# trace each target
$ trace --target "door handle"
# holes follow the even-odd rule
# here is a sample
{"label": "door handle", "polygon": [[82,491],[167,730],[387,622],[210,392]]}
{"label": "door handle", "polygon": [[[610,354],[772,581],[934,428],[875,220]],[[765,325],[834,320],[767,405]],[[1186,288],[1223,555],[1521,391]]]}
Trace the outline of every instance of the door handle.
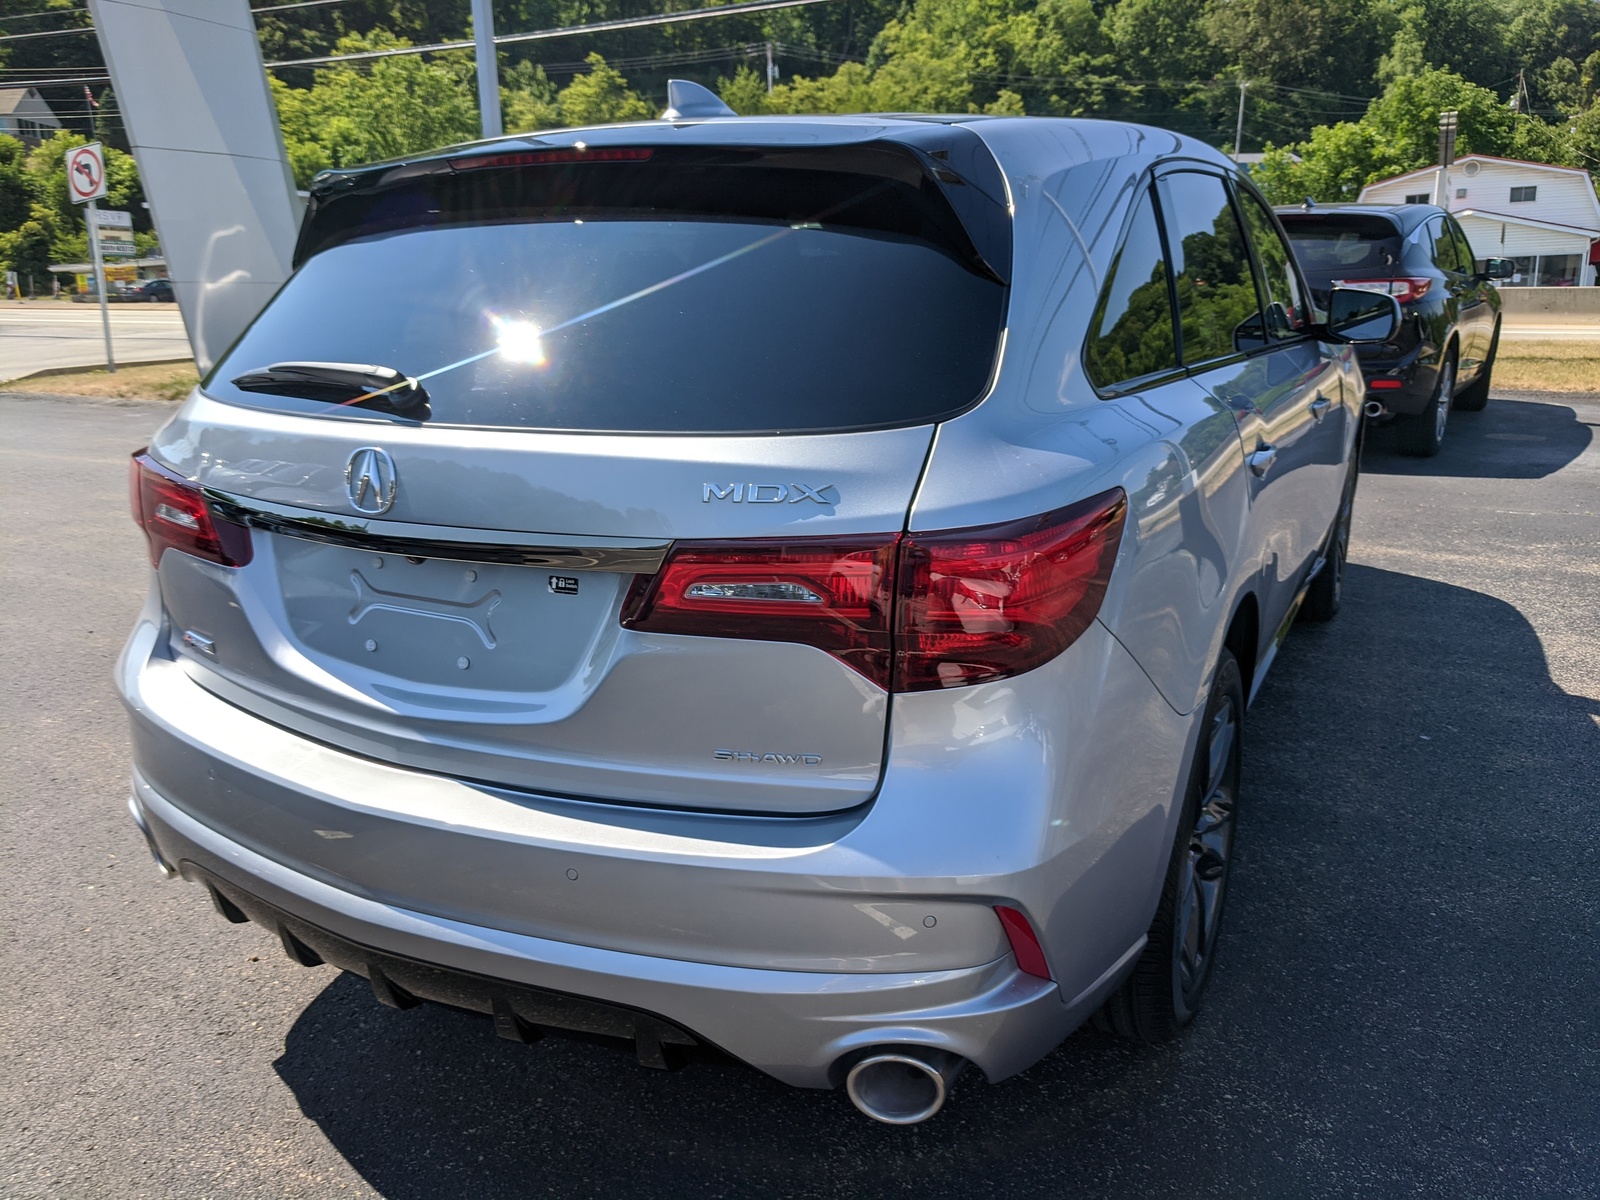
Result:
{"label": "door handle", "polygon": [[1328,412],[1331,402],[1325,397],[1319,394],[1315,400],[1309,405],[1310,413],[1315,421],[1320,422]]}
{"label": "door handle", "polygon": [[1259,478],[1264,477],[1273,465],[1277,454],[1277,448],[1267,443],[1258,441],[1256,450],[1247,455],[1247,463],[1251,471]]}

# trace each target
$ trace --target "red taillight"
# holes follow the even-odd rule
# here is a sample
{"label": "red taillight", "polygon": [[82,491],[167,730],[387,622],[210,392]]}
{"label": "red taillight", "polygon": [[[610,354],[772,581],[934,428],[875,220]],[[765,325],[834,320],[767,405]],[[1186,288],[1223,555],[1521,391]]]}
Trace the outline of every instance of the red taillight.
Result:
{"label": "red taillight", "polygon": [[1040,516],[1004,524],[929,534],[908,534],[900,557],[896,691],[917,691],[974,684],[1026,672],[1052,659],[1075,641],[1098,613],[1118,547],[1126,509],[1124,492],[1116,489]]}
{"label": "red taillight", "polygon": [[1075,505],[1017,522],[952,531],[814,541],[678,543],[657,576],[639,580],[624,609],[623,625],[644,631],[805,643],[828,651],[886,690],[909,692],[970,685],[1022,673],[1053,659],[1081,635],[1099,611],[1119,543],[1127,504],[1122,490],[1115,489]]}
{"label": "red taillight", "polygon": [[1025,915],[1017,909],[997,904],[994,909],[1002,924],[1018,966],[1024,973],[1048,980],[1053,978],[1048,967],[1038,936]]}
{"label": "red taillight", "polygon": [[1398,379],[1380,378],[1367,380],[1367,390],[1391,390],[1403,388],[1403,381]]}
{"label": "red taillight", "polygon": [[1387,279],[1331,280],[1332,286],[1345,287],[1383,292],[1394,296],[1398,303],[1404,304],[1420,299],[1428,292],[1433,281],[1426,277],[1402,277]]}
{"label": "red taillight", "polygon": [[604,162],[637,162],[648,161],[654,152],[648,148],[605,147],[581,148],[515,152],[454,159],[450,159],[450,166],[456,171],[503,167]]}
{"label": "red taillight", "polygon": [[253,555],[248,528],[214,517],[200,489],[159,464],[142,451],[134,454],[130,463],[130,498],[134,518],[147,535],[152,565],[158,566],[163,552],[169,547],[225,566],[238,567],[247,564]]}
{"label": "red taillight", "polygon": [[788,542],[735,541],[678,543],[657,576],[639,580],[625,608],[623,624],[629,628],[691,635],[799,642],[827,650],[880,686],[889,687],[892,586],[897,535],[879,535],[849,539]]}

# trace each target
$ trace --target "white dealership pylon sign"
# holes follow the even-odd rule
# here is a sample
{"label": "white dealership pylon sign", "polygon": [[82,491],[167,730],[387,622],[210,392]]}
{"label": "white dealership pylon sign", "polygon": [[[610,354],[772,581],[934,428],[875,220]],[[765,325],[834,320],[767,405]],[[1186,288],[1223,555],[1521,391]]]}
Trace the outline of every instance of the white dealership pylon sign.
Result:
{"label": "white dealership pylon sign", "polygon": [[302,211],[279,128],[248,0],[86,0],[116,96],[183,320],[201,373],[222,355],[289,275]]}
{"label": "white dealership pylon sign", "polygon": [[66,161],[69,195],[73,202],[87,204],[86,219],[93,269],[101,312],[108,373],[116,371],[112,346],[103,258],[100,240],[100,217],[96,201],[107,194],[108,188],[103,150],[100,143],[93,143],[68,150]]}

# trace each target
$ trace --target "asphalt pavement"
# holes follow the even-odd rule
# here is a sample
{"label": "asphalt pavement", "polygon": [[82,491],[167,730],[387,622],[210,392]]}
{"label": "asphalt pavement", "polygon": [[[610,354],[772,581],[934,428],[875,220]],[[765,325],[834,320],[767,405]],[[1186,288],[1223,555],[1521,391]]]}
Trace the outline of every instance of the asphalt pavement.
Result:
{"label": "asphalt pavement", "polygon": [[145,587],[144,547],[126,512],[125,457],[162,418],[162,406],[19,397],[0,398],[4,770],[0,800],[0,1197],[447,1197],[580,1196],[1587,1197],[1600,1196],[1600,455],[1600,397],[1523,396],[1453,417],[1443,454],[1428,462],[1399,458],[1375,436],[1359,492],[1345,609],[1332,625],[1296,627],[1249,715],[1237,874],[1207,1011],[1177,1043],[1148,1049],[1082,1030],[1027,1073],[992,1087],[969,1072],[937,1119],[908,1130],[870,1124],[839,1094],[791,1090],[733,1062],[697,1061],[672,1074],[640,1069],[630,1049],[550,1038],[529,1047],[498,1041],[486,1018],[429,1006],[403,1012],[378,1006],[362,981],[292,964],[265,930],[222,922],[196,886],[160,880],[125,812],[128,738],[107,676]]}
{"label": "asphalt pavement", "polygon": [[[101,313],[98,304],[37,301],[17,303],[0,302],[0,382],[24,377],[42,369],[103,366],[106,361]],[[119,365],[189,358],[192,353],[176,303],[120,303],[107,306],[111,320],[113,356]]]}

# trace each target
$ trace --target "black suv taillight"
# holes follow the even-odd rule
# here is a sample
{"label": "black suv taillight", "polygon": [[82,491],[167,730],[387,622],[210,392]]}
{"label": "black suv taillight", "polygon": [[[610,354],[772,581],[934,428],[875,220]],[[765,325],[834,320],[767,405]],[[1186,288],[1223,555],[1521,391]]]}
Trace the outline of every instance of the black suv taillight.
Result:
{"label": "black suv taillight", "polygon": [[135,452],[130,462],[130,501],[134,519],[146,533],[152,566],[159,566],[163,552],[169,547],[231,568],[248,564],[253,556],[249,528],[214,516],[200,488],[156,462],[145,451]]}
{"label": "black suv taillight", "polygon": [[1031,670],[1061,653],[1079,637],[1098,613],[1120,542],[1126,509],[1125,493],[1116,488],[1077,504],[1012,523],[928,533],[879,535],[845,539],[745,540],[677,543],[658,574],[637,580],[624,607],[623,625],[642,631],[803,643],[826,650],[886,690],[913,692],[987,682]]}

